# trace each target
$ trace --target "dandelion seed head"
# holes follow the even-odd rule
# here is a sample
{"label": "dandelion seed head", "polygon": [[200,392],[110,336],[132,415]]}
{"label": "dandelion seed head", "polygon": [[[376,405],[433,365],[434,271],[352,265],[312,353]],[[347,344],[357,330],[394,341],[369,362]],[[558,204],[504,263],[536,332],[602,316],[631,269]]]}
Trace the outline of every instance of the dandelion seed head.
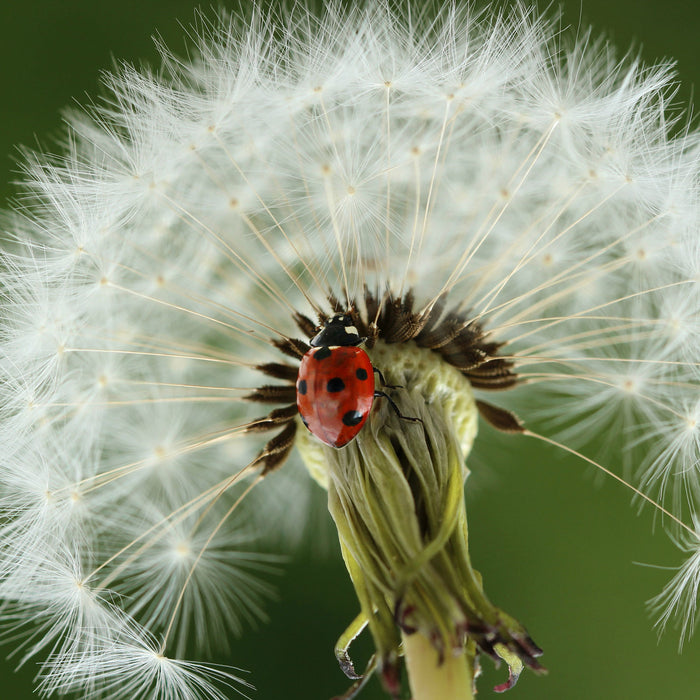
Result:
{"label": "dandelion seed head", "polygon": [[[176,659],[195,647],[206,654],[215,641],[262,617],[271,560],[256,554],[243,522],[287,544],[305,539],[303,521],[318,499],[298,457],[313,438],[283,404],[292,398],[304,328],[339,310],[356,313],[370,336],[388,308],[410,310],[369,349],[376,366],[411,362],[424,352],[458,378],[464,389],[426,370],[420,389],[452,417],[456,436],[445,441],[451,454],[477,449],[475,405],[484,420],[512,429],[518,416],[532,432],[592,459],[622,452],[622,474],[679,515],[694,514],[700,493],[698,371],[700,280],[697,135],[689,126],[673,137],[678,121],[666,108],[674,89],[670,65],[647,67],[586,32],[571,40],[523,6],[496,16],[448,5],[434,20],[407,21],[398,9],[379,1],[349,11],[330,3],[319,18],[299,6],[285,19],[255,8],[248,16],[201,20],[187,60],[163,51],[159,72],[123,66],[105,79],[106,97],[84,112],[72,112],[60,156],[26,153],[24,194],[10,222],[2,272],[3,319],[0,325],[0,485],[0,593],[10,603],[12,624],[28,631],[23,654],[44,656],[42,692],[72,691],[104,697],[223,698],[216,684],[240,679]],[[685,636],[693,625],[699,563],[691,548],[688,560],[659,599],[663,624],[678,611]],[[328,485],[328,460],[315,458],[314,477]],[[471,332],[477,339],[467,349],[452,342]],[[401,324],[428,324],[402,337]]]}

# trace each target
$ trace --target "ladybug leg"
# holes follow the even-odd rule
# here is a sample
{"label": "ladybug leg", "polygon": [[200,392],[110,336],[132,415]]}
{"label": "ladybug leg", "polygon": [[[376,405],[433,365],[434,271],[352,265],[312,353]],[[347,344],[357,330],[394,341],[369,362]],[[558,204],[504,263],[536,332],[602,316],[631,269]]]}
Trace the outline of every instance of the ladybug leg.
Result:
{"label": "ladybug leg", "polygon": [[[423,424],[422,418],[406,416],[401,413],[397,405],[391,397],[387,393],[380,391],[375,390],[374,395],[375,398],[380,397],[386,398],[395,412],[398,417],[403,420],[414,422],[418,422]],[[393,388],[392,386],[387,388]]]}
{"label": "ladybug leg", "polygon": [[[373,370],[379,377],[382,387],[393,389],[398,388],[403,388],[402,385],[389,385],[387,384],[382,372],[378,368],[373,366]],[[376,397],[376,392],[375,395]]]}
{"label": "ladybug leg", "polygon": [[[386,398],[399,418],[409,421],[423,423],[422,419],[415,417],[406,416],[401,413],[397,405],[391,397],[384,391],[375,390],[374,395],[375,398],[380,397]],[[378,368],[373,366],[373,370],[378,376],[383,388],[392,389],[403,388],[402,385],[389,385],[387,384],[382,372]]]}

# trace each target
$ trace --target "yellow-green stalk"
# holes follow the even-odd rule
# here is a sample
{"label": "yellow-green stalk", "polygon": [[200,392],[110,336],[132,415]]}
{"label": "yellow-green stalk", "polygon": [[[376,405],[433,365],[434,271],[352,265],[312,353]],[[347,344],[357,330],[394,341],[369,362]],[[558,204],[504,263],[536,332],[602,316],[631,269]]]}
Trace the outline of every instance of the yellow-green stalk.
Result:
{"label": "yellow-green stalk", "polygon": [[473,697],[473,682],[474,654],[466,651],[460,654],[447,656],[442,660],[428,639],[420,633],[409,635],[403,635],[403,644],[404,656],[412,692],[412,700],[433,700],[437,698],[469,700]]}

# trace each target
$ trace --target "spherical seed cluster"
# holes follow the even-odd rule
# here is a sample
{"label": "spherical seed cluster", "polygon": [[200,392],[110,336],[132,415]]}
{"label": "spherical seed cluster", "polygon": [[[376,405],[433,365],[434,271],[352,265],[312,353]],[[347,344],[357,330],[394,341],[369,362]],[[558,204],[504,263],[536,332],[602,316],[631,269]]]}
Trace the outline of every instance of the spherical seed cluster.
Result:
{"label": "spherical seed cluster", "polygon": [[[328,290],[345,302],[388,287],[399,300],[412,288],[417,313],[428,312],[447,294],[456,326],[479,325],[517,373],[519,386],[493,400],[545,435],[594,454],[589,436],[609,433],[627,457],[626,477],[684,517],[696,512],[700,489],[700,348],[699,137],[690,129],[673,138],[664,95],[672,87],[670,70],[617,59],[608,46],[585,35],[567,46],[550,25],[523,11],[496,19],[447,8],[434,23],[412,23],[380,1],[364,9],[346,12],[331,7],[319,20],[299,8],[291,18],[275,20],[261,13],[205,24],[191,60],[163,55],[164,69],[153,75],[126,67],[107,80],[108,97],[89,113],[73,116],[62,156],[32,156],[26,166],[26,194],[9,225],[2,267],[0,454],[0,595],[6,602],[2,618],[26,633],[22,655],[43,658],[43,690],[106,692],[111,697],[215,697],[219,674],[172,659],[186,648],[193,615],[199,629],[222,630],[258,612],[265,589],[255,571],[266,562],[248,550],[239,515],[260,470],[261,436],[248,430],[260,411],[244,398],[266,380],[256,368],[281,362],[278,346],[298,336],[293,314],[329,313]],[[697,539],[690,537],[688,563],[663,601],[663,620],[676,608],[687,621],[700,568]],[[259,528],[308,496],[305,486],[290,478],[283,491],[289,500],[251,511],[247,520]]]}

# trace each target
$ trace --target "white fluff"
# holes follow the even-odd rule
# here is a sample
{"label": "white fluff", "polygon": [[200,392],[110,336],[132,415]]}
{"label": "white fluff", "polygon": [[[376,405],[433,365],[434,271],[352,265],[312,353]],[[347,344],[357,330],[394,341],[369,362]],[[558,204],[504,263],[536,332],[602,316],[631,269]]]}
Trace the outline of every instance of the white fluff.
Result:
{"label": "white fluff", "polygon": [[[245,467],[264,443],[238,429],[263,412],[239,399],[264,381],[250,365],[281,359],[268,340],[280,334],[297,336],[291,311],[313,314],[309,301],[322,305],[329,290],[354,297],[369,289],[414,290],[419,304],[428,304],[445,291],[491,331],[528,383],[496,397],[499,405],[516,410],[530,428],[585,451],[589,437],[608,433],[627,449],[625,476],[682,517],[696,511],[700,491],[700,249],[699,134],[689,130],[671,138],[666,103],[673,86],[668,66],[646,67],[585,34],[569,44],[547,23],[523,8],[498,17],[447,7],[433,24],[376,0],[365,9],[342,11],[334,5],[318,20],[299,7],[282,19],[255,10],[250,17],[203,22],[192,59],[180,60],[164,52],[164,70],[151,74],[126,66],[107,79],[108,97],[87,113],[72,114],[62,156],[30,155],[26,165],[26,198],[6,227],[13,242],[3,255],[0,363],[0,507],[0,588],[14,624],[29,631],[24,650],[45,660],[43,691],[79,690],[100,697],[212,698],[215,682],[237,680],[162,656],[185,647],[188,613],[215,615],[219,632],[259,613],[263,585],[250,569],[256,560],[229,521],[207,541],[249,480],[226,481]],[[662,620],[677,610],[686,633],[694,615],[700,567],[698,539],[690,538],[690,558],[659,601]],[[289,482],[264,503],[263,515],[280,530],[300,531],[298,504],[309,496],[291,468]],[[178,592],[196,561],[182,606]]]}

